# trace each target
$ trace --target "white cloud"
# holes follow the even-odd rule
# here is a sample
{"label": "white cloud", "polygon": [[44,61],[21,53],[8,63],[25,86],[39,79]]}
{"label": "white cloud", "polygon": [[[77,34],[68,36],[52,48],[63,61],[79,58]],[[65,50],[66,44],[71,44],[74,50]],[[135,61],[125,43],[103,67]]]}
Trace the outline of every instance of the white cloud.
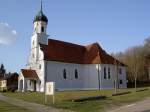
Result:
{"label": "white cloud", "polygon": [[16,41],[18,37],[18,33],[13,29],[12,29],[8,23],[0,23],[0,44],[10,44]]}
{"label": "white cloud", "polygon": [[14,30],[11,32],[15,35],[17,35],[17,32]]}

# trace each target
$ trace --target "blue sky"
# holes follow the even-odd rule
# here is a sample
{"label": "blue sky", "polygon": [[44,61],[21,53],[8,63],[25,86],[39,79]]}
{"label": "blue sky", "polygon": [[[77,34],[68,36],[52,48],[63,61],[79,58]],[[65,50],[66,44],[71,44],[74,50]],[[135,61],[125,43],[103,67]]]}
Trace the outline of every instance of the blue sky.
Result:
{"label": "blue sky", "polygon": [[[97,42],[109,53],[123,51],[129,47],[136,45],[143,44],[144,39],[150,36],[150,0],[43,0],[43,9],[45,14],[49,20],[47,32],[50,36],[49,38],[53,38],[56,39],[85,45],[90,43]],[[9,31],[12,31],[8,37],[7,35],[7,40],[12,39],[11,35],[12,33],[17,34],[15,39],[11,43],[7,44],[0,43],[0,62],[4,63],[5,67],[6,67],[7,71],[16,71],[18,72],[21,68],[25,67],[28,57],[30,49],[30,41],[33,29],[33,19],[35,15],[36,15],[40,8],[40,0],[0,0],[0,23],[8,24],[10,28]],[[1,32],[0,34],[0,39],[3,39]]]}

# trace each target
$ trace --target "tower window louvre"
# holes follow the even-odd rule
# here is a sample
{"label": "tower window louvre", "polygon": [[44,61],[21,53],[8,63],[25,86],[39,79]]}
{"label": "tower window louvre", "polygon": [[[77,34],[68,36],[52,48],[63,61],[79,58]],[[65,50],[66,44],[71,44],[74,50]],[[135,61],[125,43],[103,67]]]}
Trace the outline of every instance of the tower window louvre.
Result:
{"label": "tower window louvre", "polygon": [[44,27],[42,25],[41,30],[43,33],[44,31]]}

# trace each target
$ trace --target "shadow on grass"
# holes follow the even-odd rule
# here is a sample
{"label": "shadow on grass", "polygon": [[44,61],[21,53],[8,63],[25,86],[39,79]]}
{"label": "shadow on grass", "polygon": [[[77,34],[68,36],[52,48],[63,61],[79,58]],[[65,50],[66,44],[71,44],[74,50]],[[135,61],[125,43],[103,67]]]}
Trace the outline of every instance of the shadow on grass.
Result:
{"label": "shadow on grass", "polygon": [[0,112],[27,112],[27,109],[19,108],[21,107],[9,106],[0,106]]}
{"label": "shadow on grass", "polygon": [[90,97],[85,97],[73,99],[70,101],[74,102],[78,102],[91,101],[99,100],[103,100],[107,98],[106,96],[92,96]]}

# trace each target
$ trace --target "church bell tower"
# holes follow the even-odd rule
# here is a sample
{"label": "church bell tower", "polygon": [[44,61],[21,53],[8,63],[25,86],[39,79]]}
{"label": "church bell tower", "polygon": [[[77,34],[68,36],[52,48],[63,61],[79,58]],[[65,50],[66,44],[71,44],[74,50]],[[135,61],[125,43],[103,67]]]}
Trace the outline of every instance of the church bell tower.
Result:
{"label": "church bell tower", "polygon": [[42,7],[42,0],[41,2],[41,8],[37,15],[35,17],[33,22],[34,24],[34,32],[32,33],[39,33],[46,34],[46,32],[48,21],[47,17],[44,15]]}
{"label": "church bell tower", "polygon": [[38,61],[40,56],[39,52],[40,48],[40,44],[42,44],[47,45],[48,43],[48,36],[46,30],[47,30],[48,20],[46,16],[44,15],[42,7],[42,0],[41,2],[41,6],[40,10],[34,18],[33,23],[33,33],[31,39],[31,48],[29,61],[30,63],[34,63]]}
{"label": "church bell tower", "polygon": [[42,7],[42,0],[41,2],[41,6],[40,10],[36,16],[34,18],[33,24],[34,28],[33,29],[33,35],[37,35],[37,40],[39,44],[47,44],[47,38],[48,36],[46,30],[47,30],[48,20],[46,16],[44,15]]}

